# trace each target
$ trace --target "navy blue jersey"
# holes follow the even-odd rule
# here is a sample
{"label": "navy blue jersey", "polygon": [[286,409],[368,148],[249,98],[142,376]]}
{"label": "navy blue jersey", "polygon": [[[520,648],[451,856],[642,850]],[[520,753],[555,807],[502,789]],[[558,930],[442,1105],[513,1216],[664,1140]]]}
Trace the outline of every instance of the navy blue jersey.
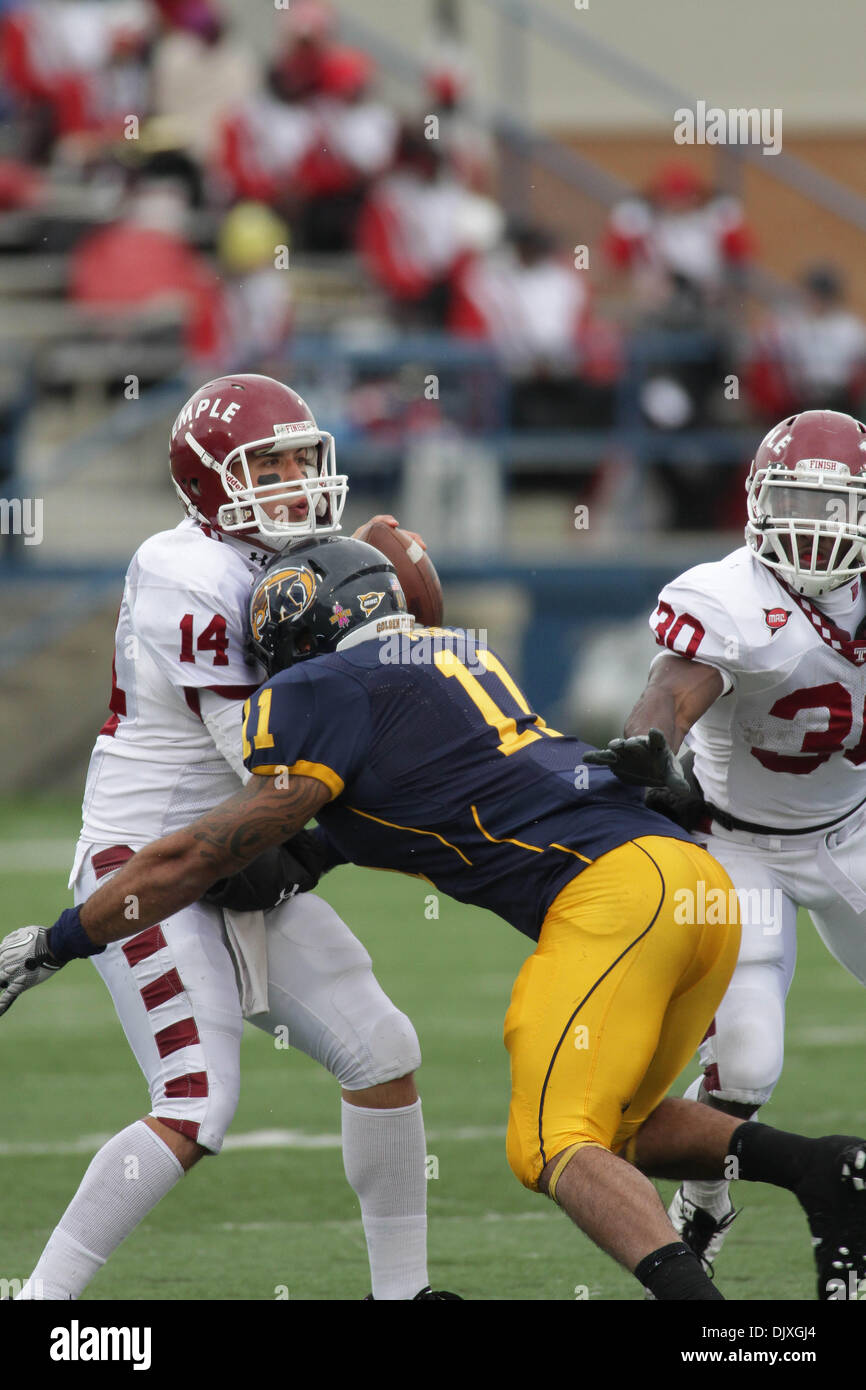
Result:
{"label": "navy blue jersey", "polygon": [[418,629],[410,635],[364,642],[346,651],[313,658],[273,677],[249,702],[244,725],[244,756],[248,769],[263,774],[285,771],[314,777],[326,783],[333,797],[317,817],[339,854],[349,862],[418,875],[453,898],[492,910],[536,940],[547,908],[565,884],[600,856],[636,837],[654,835],[691,839],[667,819],[645,809],[642,789],[627,787],[603,767],[586,767],[582,758],[591,745],[548,728],[534,712],[500,660],[461,631]]}

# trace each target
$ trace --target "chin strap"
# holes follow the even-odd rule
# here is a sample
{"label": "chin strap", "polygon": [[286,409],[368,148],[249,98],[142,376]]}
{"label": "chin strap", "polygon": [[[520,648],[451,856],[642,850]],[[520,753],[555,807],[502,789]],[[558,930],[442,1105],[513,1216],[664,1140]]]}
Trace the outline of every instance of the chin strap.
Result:
{"label": "chin strap", "polygon": [[184,436],[184,440],[205,466],[214,470],[218,470],[218,465],[216,459],[187,431]]}

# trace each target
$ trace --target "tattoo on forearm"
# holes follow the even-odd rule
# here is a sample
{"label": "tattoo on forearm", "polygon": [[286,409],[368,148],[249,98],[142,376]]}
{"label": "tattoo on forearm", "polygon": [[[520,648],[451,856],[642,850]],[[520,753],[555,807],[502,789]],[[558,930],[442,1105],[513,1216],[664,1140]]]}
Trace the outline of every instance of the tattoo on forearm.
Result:
{"label": "tattoo on forearm", "polygon": [[[187,828],[147,846],[90,897],[82,909],[82,923],[94,943],[105,944],[133,934],[195,901],[211,883],[240,869],[266,848],[283,842],[303,827],[331,797],[325,784],[313,778],[290,775],[284,770],[278,777],[256,775],[237,793]],[[134,902],[135,912],[130,917],[129,904]]]}
{"label": "tattoo on forearm", "polygon": [[200,819],[191,830],[203,860],[225,867],[228,857],[244,864],[264,850],[289,838],[305,825],[330,797],[324,784],[313,778],[298,776],[283,777],[284,785],[278,788],[271,776],[256,775],[236,795]]}

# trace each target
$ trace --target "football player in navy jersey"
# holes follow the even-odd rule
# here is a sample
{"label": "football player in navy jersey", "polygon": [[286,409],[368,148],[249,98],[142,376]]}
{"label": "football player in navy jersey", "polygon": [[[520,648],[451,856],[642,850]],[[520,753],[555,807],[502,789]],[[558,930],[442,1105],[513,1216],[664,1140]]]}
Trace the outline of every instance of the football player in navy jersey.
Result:
{"label": "football player in navy jersey", "polygon": [[[554,1199],[591,1238],[627,1268],[657,1299],[720,1299],[694,1253],[677,1237],[649,1177],[738,1177],[787,1187],[806,1210],[815,1244],[820,1298],[830,1298],[833,1271],[866,1273],[866,1143],[849,1135],[806,1139],[665,1095],[698,1045],[731,977],[739,942],[735,892],[724,870],[680,828],[644,807],[642,792],[584,761],[589,745],[545,726],[498,658],[463,632],[415,628],[395,573],[380,553],[356,540],[332,538],[306,543],[272,565],[255,588],[250,612],[253,647],[272,675],[245,707],[243,758],[253,775],[242,790],[190,826],[140,851],[80,907],[65,911],[51,929],[33,928],[28,944],[0,942],[0,1010],[72,957],[88,955],[131,932],[124,910],[132,893],[140,906],[135,932],[200,897],[214,881],[241,870],[317,818],[328,867],[344,861],[416,874],[459,900],[492,909],[537,944],[517,977],[504,1028],[513,1071],[507,1139],[508,1162],[523,1184]],[[681,909],[686,897],[698,908],[686,926]],[[726,910],[703,912],[712,901]]]}

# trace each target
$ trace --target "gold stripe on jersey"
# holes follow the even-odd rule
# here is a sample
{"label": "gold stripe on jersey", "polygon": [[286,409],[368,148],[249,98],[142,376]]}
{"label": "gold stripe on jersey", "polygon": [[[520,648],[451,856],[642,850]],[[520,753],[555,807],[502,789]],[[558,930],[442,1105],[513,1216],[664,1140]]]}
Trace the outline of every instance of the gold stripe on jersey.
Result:
{"label": "gold stripe on jersey", "polygon": [[482,834],[488,841],[498,844],[510,844],[523,849],[538,853],[545,853],[547,849],[554,849],[569,853],[580,859],[588,865],[595,862],[576,851],[555,843],[545,847],[536,846],[510,838],[500,839],[491,835],[483,826],[476,806],[472,805],[470,809],[477,827]]}
{"label": "gold stripe on jersey", "polygon": [[553,842],[550,846],[551,849],[555,849],[572,855],[588,864],[594,863],[595,861],[584,856],[574,849]]}
{"label": "gold stripe on jersey", "polygon": [[331,793],[332,799],[340,795],[344,789],[344,781],[332,768],[320,763],[300,760],[290,765],[261,765],[251,768],[252,772],[259,775],[271,775],[275,776],[289,774],[311,777],[324,783]]}
{"label": "gold stripe on jersey", "polygon": [[421,829],[391,822],[362,811],[352,806],[347,806],[348,810],[362,817],[387,827],[420,835],[430,836],[439,840],[441,844],[457,853],[467,865],[471,866],[473,862],[457,847],[436,832]]}

